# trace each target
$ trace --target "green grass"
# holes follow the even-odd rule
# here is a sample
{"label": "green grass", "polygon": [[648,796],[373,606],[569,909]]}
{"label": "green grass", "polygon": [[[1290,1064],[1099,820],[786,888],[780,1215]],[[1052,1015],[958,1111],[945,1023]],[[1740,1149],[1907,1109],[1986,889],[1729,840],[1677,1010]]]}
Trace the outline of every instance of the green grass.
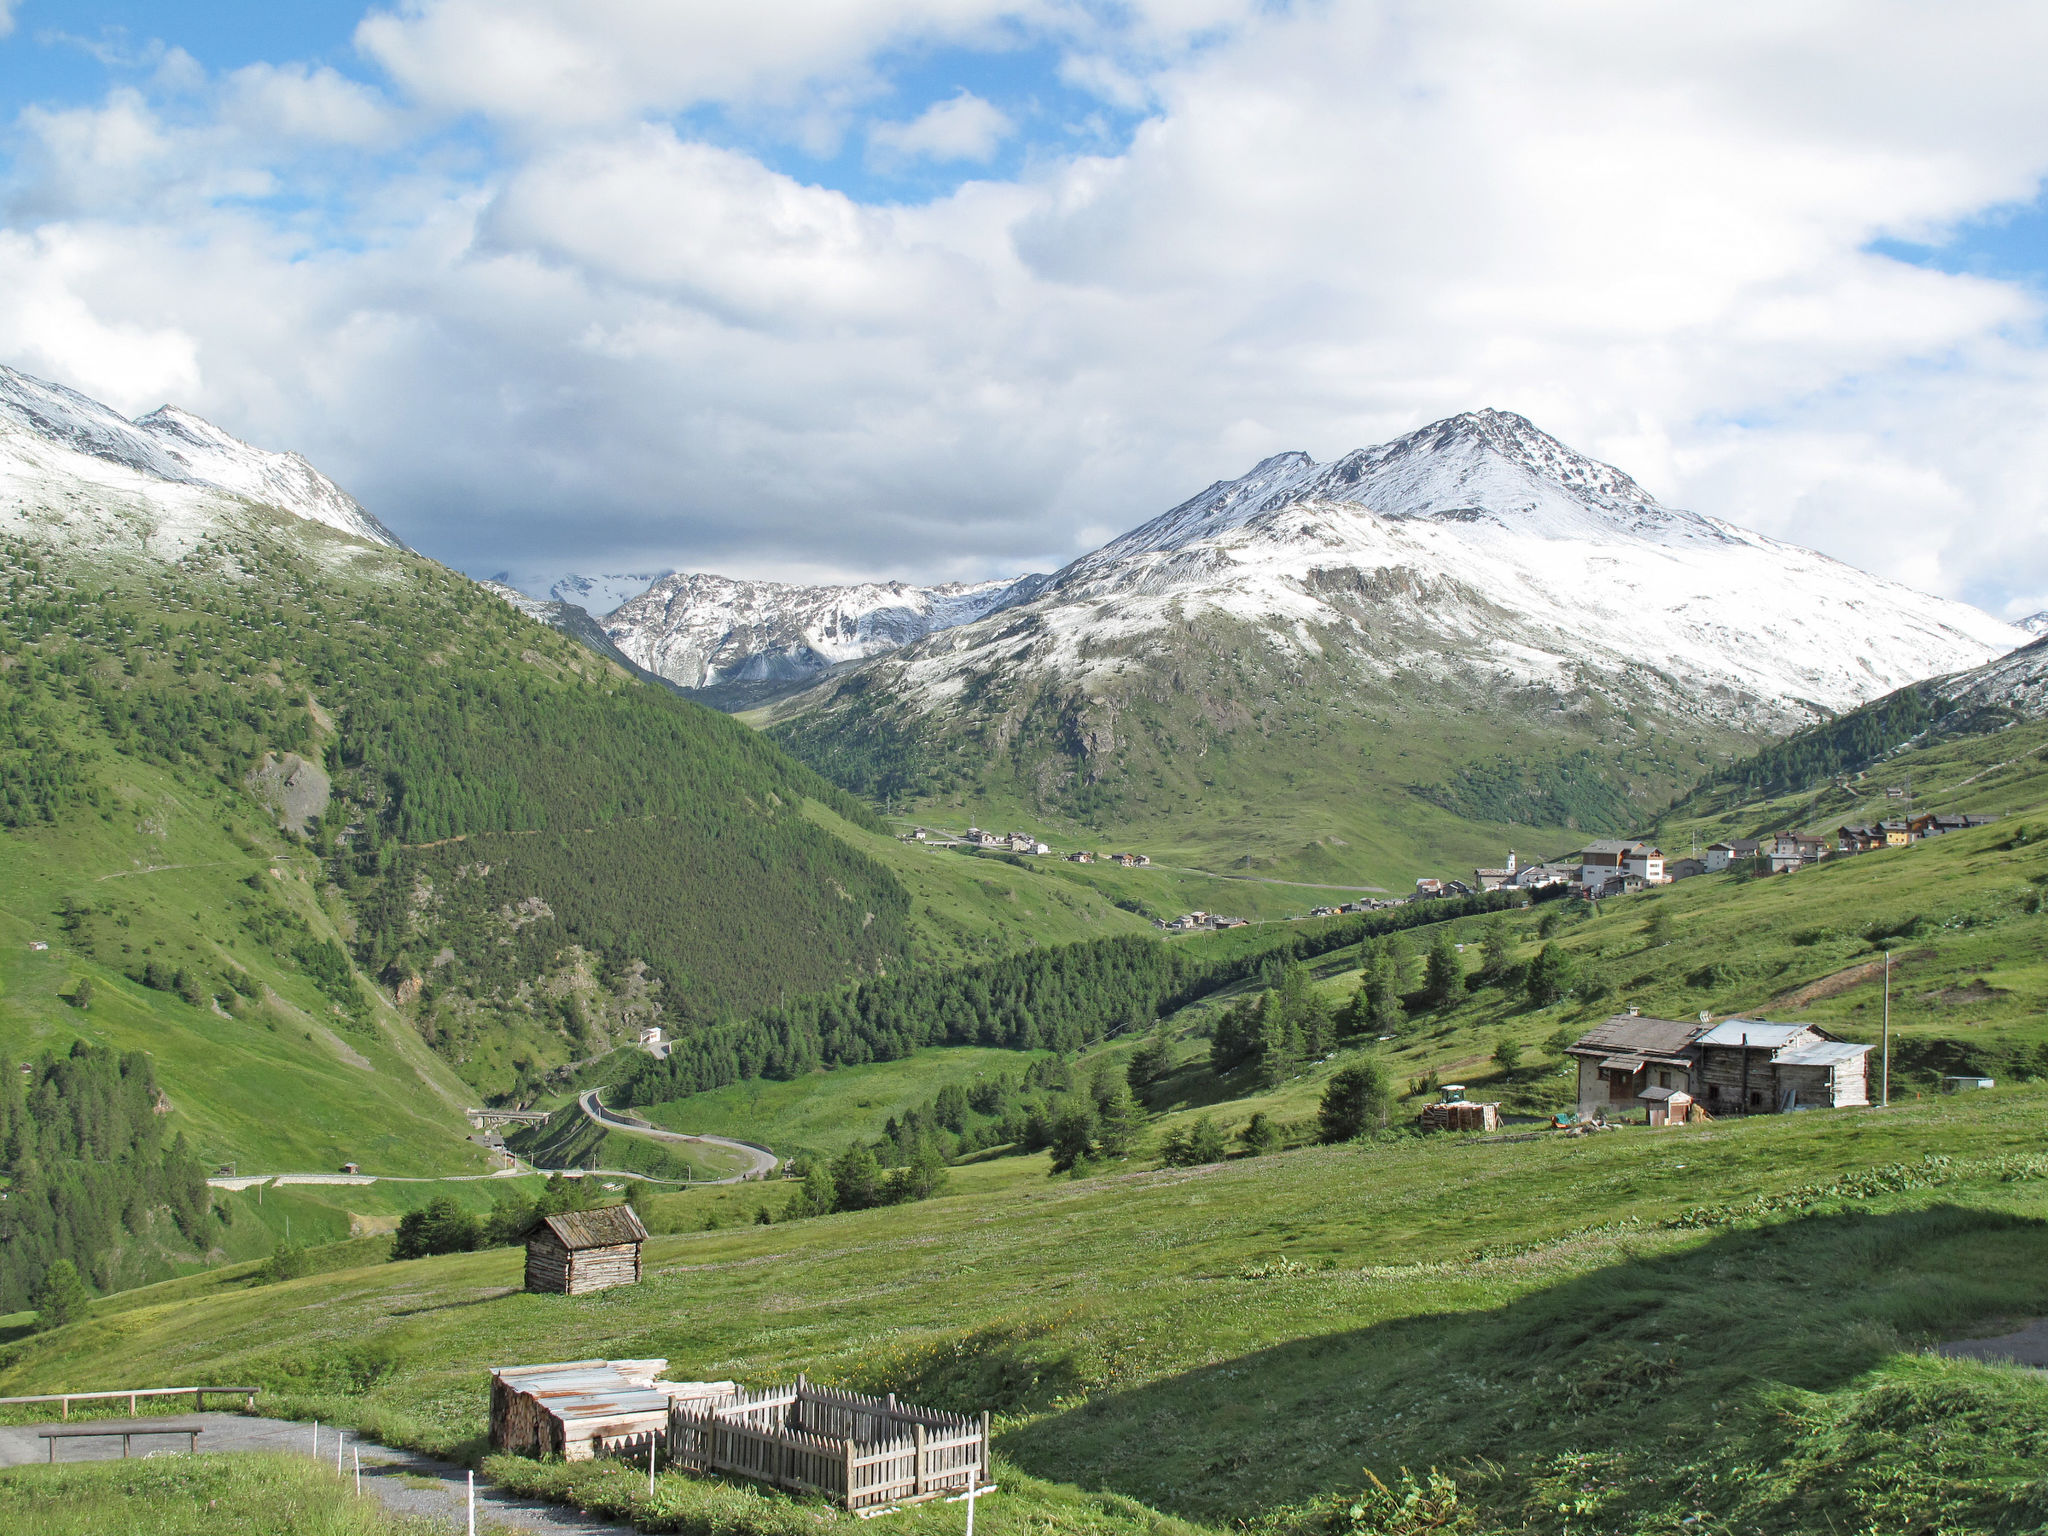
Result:
{"label": "green grass", "polygon": [[[308,979],[278,957],[241,919],[253,902],[293,915],[320,937],[340,932],[316,862],[266,831],[241,797],[176,780],[146,764],[123,763],[115,787],[123,809],[54,827],[0,833],[0,1052],[9,1062],[67,1049],[75,1039],[149,1053],[179,1128],[207,1161],[236,1161],[244,1171],[322,1171],[353,1160],[374,1172],[429,1174],[482,1170],[486,1161],[460,1114],[471,1092],[381,1000],[365,1022],[342,1018]],[[132,965],[159,955],[166,965],[249,972],[267,992],[236,1017],[139,985],[74,941],[59,918],[66,896],[93,906],[98,948]],[[91,979],[94,996],[85,1010],[68,1003],[80,979]]]}
{"label": "green grass", "polygon": [[[1244,1520],[1291,1526],[1401,1465],[1449,1467],[1489,1529],[1562,1530],[1552,1493],[1570,1483],[1573,1531],[1655,1529],[1699,1508],[1746,1530],[1805,1531],[1812,1498],[1845,1488],[1839,1508],[1893,1530],[1910,1504],[1956,1513],[1942,1529],[1991,1530],[1986,1499],[2029,1495],[1998,1458],[2048,1430],[2048,1384],[1999,1367],[1915,1358],[1920,1342],[2048,1311],[2048,1161],[2041,1156],[2042,1091],[2005,1089],[1978,1099],[1518,1143],[1451,1138],[1293,1152],[1201,1169],[1048,1181],[1042,1157],[957,1168],[947,1195],[913,1207],[656,1238],[641,1287],[578,1299],[520,1294],[514,1249],[326,1274],[249,1293],[175,1281],[56,1334],[15,1344],[0,1389],[12,1392],[211,1372],[250,1377],[276,1394],[267,1405],[440,1451],[473,1451],[483,1426],[485,1365],[532,1359],[666,1356],[677,1373],[766,1383],[794,1374],[999,1413],[998,1451],[1023,1477],[989,1506],[1057,1526],[1061,1504],[1094,1492],[1208,1527]],[[734,1497],[715,1484],[665,1478],[660,1529],[711,1529]],[[1939,1487],[1910,1476],[1931,1433],[1951,1463]],[[759,1187],[669,1197],[689,1210],[765,1198]],[[617,1476],[596,1469],[530,1475],[557,1485]],[[781,1530],[772,1510],[722,1528]]]}
{"label": "green grass", "polygon": [[904,843],[895,837],[868,832],[814,801],[806,803],[805,812],[815,823],[886,867],[910,894],[914,953],[920,964],[954,965],[995,958],[1037,945],[1073,942],[1152,930],[1148,918],[1117,908],[1110,897],[1061,879],[1041,859],[1024,869],[992,859],[970,859],[943,849]]}
{"label": "green grass", "polygon": [[738,1137],[768,1145],[787,1158],[802,1152],[836,1153],[857,1140],[873,1140],[888,1118],[929,1101],[942,1086],[1000,1074],[1019,1077],[1030,1060],[1045,1053],[966,1047],[924,1049],[902,1060],[816,1072],[791,1081],[759,1080],[739,1083],[666,1103],[636,1108],[634,1113],[672,1130]]}
{"label": "green grass", "polygon": [[552,1168],[597,1168],[637,1172],[660,1180],[718,1179],[741,1173],[753,1164],[744,1152],[712,1143],[681,1144],[592,1121],[571,1105],[544,1125],[521,1130],[508,1139],[508,1146],[536,1166]]}
{"label": "green grass", "polygon": [[354,1498],[340,1477],[307,1458],[280,1453],[157,1457],[116,1462],[0,1469],[0,1531],[32,1536],[99,1536],[116,1531],[128,1536],[270,1536],[287,1530],[297,1536],[421,1536],[441,1528],[424,1520],[391,1516],[373,1497]]}

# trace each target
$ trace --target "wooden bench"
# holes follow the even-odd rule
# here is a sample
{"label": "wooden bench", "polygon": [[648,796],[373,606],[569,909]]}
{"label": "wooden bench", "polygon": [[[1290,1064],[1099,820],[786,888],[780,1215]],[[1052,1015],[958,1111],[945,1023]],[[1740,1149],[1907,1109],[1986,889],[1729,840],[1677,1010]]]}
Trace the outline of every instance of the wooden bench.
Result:
{"label": "wooden bench", "polygon": [[188,1438],[188,1451],[196,1453],[196,1437],[205,1430],[203,1425],[170,1419],[129,1419],[125,1420],[91,1421],[39,1430],[37,1435],[48,1442],[48,1460],[54,1465],[58,1441],[65,1439],[121,1436],[123,1460],[129,1457],[132,1437],[139,1436],[185,1434]]}

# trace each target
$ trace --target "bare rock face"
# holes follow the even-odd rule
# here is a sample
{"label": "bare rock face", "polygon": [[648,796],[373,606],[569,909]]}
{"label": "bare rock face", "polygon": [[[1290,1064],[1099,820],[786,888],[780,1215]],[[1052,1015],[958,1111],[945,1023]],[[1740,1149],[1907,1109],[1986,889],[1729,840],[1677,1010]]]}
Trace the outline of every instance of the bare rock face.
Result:
{"label": "bare rock face", "polygon": [[324,814],[330,799],[331,787],[328,775],[316,764],[295,753],[288,753],[279,758],[276,754],[266,753],[262,762],[245,777],[245,784],[256,797],[272,809],[283,827],[303,835],[312,819]]}

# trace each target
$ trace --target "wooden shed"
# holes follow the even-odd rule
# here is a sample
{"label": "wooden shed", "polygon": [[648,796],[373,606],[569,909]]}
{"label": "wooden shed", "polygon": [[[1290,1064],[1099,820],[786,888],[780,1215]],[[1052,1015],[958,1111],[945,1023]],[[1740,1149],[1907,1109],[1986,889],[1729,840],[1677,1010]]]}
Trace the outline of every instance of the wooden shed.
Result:
{"label": "wooden shed", "polygon": [[667,1360],[591,1360],[492,1369],[490,1443],[495,1449],[568,1461],[588,1460],[599,1454],[645,1455],[648,1444],[664,1439],[672,1406],[682,1406],[699,1411],[730,1401],[736,1390],[732,1382],[678,1383],[659,1380]]}
{"label": "wooden shed", "polygon": [[542,1218],[528,1234],[524,1284],[527,1291],[580,1295],[641,1280],[641,1246],[650,1236],[633,1210],[623,1205],[590,1211],[560,1213]]}

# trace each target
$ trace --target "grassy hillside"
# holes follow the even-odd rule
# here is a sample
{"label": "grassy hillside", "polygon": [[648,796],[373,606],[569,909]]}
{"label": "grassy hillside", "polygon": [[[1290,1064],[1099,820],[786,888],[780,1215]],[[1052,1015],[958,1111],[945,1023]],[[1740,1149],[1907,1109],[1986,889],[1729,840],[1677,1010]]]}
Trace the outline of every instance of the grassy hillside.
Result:
{"label": "grassy hillside", "polygon": [[[642,1287],[576,1300],[516,1293],[518,1254],[509,1250],[339,1272],[267,1288],[258,1307],[223,1274],[167,1283],[53,1336],[14,1345],[0,1387],[10,1391],[199,1372],[251,1376],[278,1394],[271,1406],[442,1449],[475,1449],[484,1424],[486,1364],[595,1355],[668,1357],[678,1372],[767,1383],[803,1370],[824,1380],[997,1414],[1003,1489],[982,1512],[995,1530],[1145,1526],[1164,1516],[1203,1529],[1392,1532],[1367,1480],[1440,1468],[1471,1532],[1694,1528],[1805,1532],[1823,1508],[1845,1529],[2027,1530],[2048,1514],[2031,1449],[2048,1433],[2048,1386],[2032,1373],[1916,1354],[1931,1339],[1999,1331],[2048,1307],[2048,1164],[2039,1153],[2040,1092],[2019,1090],[1899,1108],[1519,1142],[1455,1138],[1301,1151],[1195,1169],[1051,1182],[1025,1160],[960,1172],[960,1190],[913,1207],[656,1238]],[[644,1512],[652,1529],[792,1530],[817,1519],[778,1496],[735,1492],[671,1473]],[[607,1507],[631,1509],[630,1475],[500,1462],[493,1469]],[[919,1530],[955,1529],[959,1512],[934,1509],[898,1517]]]}
{"label": "grassy hillside", "polygon": [[985,1075],[1020,1073],[1026,1063],[1044,1053],[964,1047],[927,1048],[901,1060],[841,1068],[785,1081],[754,1080],[640,1108],[635,1113],[670,1130],[740,1137],[771,1146],[784,1158],[809,1153],[838,1153],[853,1141],[874,1139],[887,1119],[929,1100],[947,1084],[966,1085]]}
{"label": "grassy hillside", "polygon": [[[1061,846],[1135,845],[1162,863],[1220,873],[1238,869],[1275,878],[1411,889],[1415,878],[1499,864],[1507,847],[1548,850],[1647,824],[1670,798],[1761,740],[1695,722],[1659,677],[1581,681],[1564,690],[1508,686],[1492,675],[1383,675],[1354,656],[1355,636],[1336,636],[1314,657],[1276,649],[1268,634],[1209,616],[1200,624],[1147,637],[1122,666],[1081,688],[1047,681],[1024,667],[971,673],[942,703],[916,697],[893,656],[744,716],[836,782],[901,813],[949,825],[1031,826]],[[1407,642],[1435,648],[1375,611],[1383,655]]]}

